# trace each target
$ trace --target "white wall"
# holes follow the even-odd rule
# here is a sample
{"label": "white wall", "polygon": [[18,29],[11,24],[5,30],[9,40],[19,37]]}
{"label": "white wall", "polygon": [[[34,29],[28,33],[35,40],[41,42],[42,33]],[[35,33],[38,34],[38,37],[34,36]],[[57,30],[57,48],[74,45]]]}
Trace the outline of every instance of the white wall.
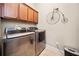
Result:
{"label": "white wall", "polygon": [[[67,3],[63,4],[57,4],[59,3],[53,4],[44,4],[40,3],[38,4],[39,16],[39,21],[37,26],[41,29],[45,29],[46,31],[46,38],[47,44],[51,45],[52,46],[56,47],[56,42],[58,42],[59,46],[62,47],[64,45],[70,46],[75,48],[79,49],[79,45],[78,47],[79,43],[78,45],[79,41],[79,36],[78,32],[79,34],[78,30],[79,32],[78,28],[79,30],[78,26],[79,24],[78,23],[79,17],[78,13],[79,15],[78,11],[79,13],[79,4],[65,4]],[[61,21],[58,23],[54,25],[51,25],[46,22],[47,17],[46,19],[48,13],[51,11],[52,11],[53,8],[59,8],[65,15],[69,20],[69,22],[65,24],[61,23]]]}
{"label": "white wall", "polygon": [[[79,49],[79,19],[77,19],[77,31],[76,29],[77,33],[77,45]],[[77,17],[79,17],[79,14],[77,12]],[[79,9],[77,10],[79,13]],[[79,8],[79,6],[77,7]]]}

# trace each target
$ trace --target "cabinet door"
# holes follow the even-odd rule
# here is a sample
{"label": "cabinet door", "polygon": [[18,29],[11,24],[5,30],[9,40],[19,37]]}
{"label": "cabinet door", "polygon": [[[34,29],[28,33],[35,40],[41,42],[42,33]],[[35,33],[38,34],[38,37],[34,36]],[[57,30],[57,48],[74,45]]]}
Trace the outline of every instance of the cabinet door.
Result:
{"label": "cabinet door", "polygon": [[0,17],[2,17],[2,11],[3,13],[2,8],[3,4],[0,4]]}
{"label": "cabinet door", "polygon": [[5,40],[4,47],[5,48],[4,51],[4,55],[9,56],[34,56],[35,54],[35,33],[34,35],[24,36],[16,38],[10,39]]}
{"label": "cabinet door", "polygon": [[2,15],[2,7],[0,5],[0,18]]}
{"label": "cabinet door", "polygon": [[27,9],[28,7],[26,5],[22,4],[20,4],[19,13],[19,18],[22,20],[27,20]]}
{"label": "cabinet door", "polygon": [[34,22],[33,21],[33,10],[30,8],[28,8],[28,21]]}
{"label": "cabinet door", "polygon": [[4,16],[6,17],[17,18],[18,16],[18,4],[16,3],[8,3],[4,4]]}
{"label": "cabinet door", "polygon": [[38,12],[34,11],[33,14],[34,15],[33,19],[34,23],[38,23]]}

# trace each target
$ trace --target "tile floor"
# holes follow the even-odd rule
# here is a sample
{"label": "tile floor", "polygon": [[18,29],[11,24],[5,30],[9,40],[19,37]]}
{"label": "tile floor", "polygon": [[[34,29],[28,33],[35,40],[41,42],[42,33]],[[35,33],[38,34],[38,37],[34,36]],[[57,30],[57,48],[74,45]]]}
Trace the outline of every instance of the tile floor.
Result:
{"label": "tile floor", "polygon": [[46,46],[46,47],[43,51],[39,56],[64,56],[63,50],[61,53],[58,49],[48,46]]}

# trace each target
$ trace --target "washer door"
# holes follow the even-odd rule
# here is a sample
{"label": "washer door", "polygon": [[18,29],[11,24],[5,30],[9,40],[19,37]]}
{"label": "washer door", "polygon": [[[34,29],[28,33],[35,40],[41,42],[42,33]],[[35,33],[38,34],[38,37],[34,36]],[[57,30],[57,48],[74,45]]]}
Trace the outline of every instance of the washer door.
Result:
{"label": "washer door", "polygon": [[[8,55],[9,57],[9,55],[14,56],[34,56],[35,54],[35,44],[34,39],[36,38],[34,38],[36,36],[32,35],[27,35],[29,36],[24,36],[16,38],[10,39],[6,39],[5,43],[4,44],[4,55]],[[33,36],[34,36],[34,37],[33,37]]]}

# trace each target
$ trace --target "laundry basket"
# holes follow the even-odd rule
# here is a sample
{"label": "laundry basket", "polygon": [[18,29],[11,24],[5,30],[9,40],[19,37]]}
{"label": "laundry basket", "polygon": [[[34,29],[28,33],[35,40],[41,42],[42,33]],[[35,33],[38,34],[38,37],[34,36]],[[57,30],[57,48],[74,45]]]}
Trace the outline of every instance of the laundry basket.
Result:
{"label": "laundry basket", "polygon": [[64,50],[64,55],[67,56],[79,56],[79,51],[76,50],[76,49],[69,47],[65,47]]}

